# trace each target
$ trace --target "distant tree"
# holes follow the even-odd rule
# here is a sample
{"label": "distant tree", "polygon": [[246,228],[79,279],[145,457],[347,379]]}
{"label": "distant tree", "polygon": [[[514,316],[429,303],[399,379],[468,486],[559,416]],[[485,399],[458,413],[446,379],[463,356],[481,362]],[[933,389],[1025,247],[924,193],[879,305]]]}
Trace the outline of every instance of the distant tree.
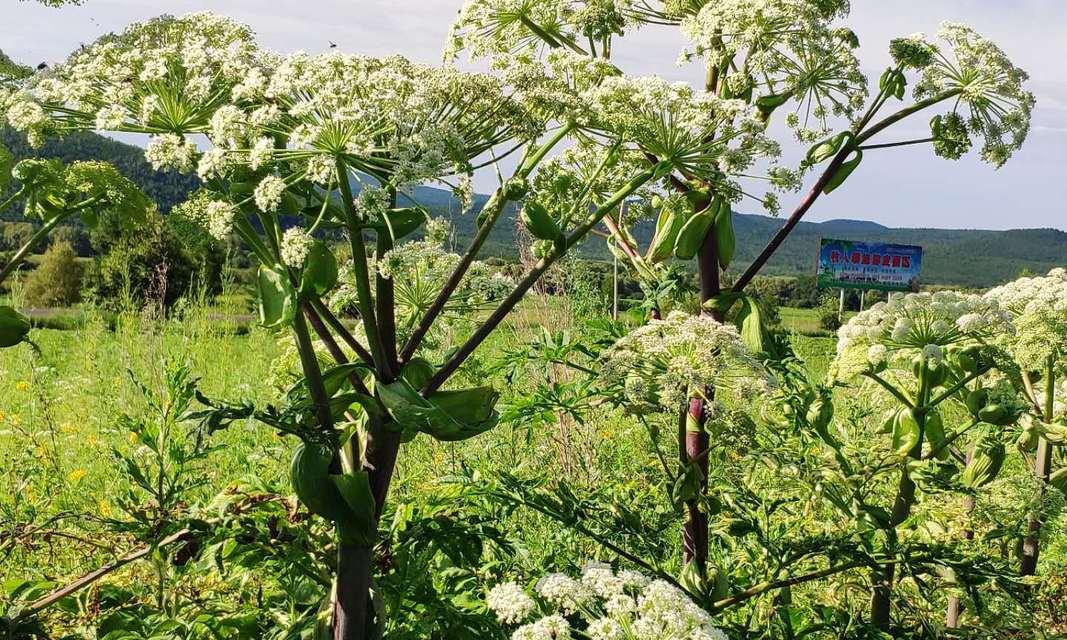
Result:
{"label": "distant tree", "polygon": [[79,300],[84,269],[77,259],[77,255],[72,245],[68,242],[54,242],[45,254],[39,266],[28,274],[26,281],[25,294],[26,304],[31,307],[58,307],[67,306]]}
{"label": "distant tree", "polygon": [[85,276],[86,297],[107,304],[130,302],[138,305],[150,302],[159,303],[168,308],[181,298],[199,290],[209,294],[217,293],[220,287],[221,259],[215,252],[188,240],[182,229],[176,230],[164,216],[156,216],[136,231],[128,230],[118,225],[101,224],[92,234],[92,245],[98,256]]}
{"label": "distant tree", "polygon": [[839,314],[839,302],[838,297],[830,293],[827,293],[822,296],[817,309],[819,324],[821,328],[832,331],[836,331],[841,325],[841,318]]}
{"label": "distant tree", "polygon": [[804,308],[812,308],[818,305],[820,294],[815,276],[806,275],[797,277],[794,283],[792,294],[788,304],[790,306]]}

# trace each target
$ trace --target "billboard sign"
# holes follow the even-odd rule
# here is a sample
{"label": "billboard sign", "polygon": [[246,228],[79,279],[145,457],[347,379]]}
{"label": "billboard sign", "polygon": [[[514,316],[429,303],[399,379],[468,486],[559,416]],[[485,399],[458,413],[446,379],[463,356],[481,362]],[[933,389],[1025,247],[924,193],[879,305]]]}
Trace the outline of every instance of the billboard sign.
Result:
{"label": "billboard sign", "polygon": [[917,291],[922,257],[922,246],[860,242],[823,238],[821,242],[817,268],[817,280],[819,288],[849,288],[891,291]]}

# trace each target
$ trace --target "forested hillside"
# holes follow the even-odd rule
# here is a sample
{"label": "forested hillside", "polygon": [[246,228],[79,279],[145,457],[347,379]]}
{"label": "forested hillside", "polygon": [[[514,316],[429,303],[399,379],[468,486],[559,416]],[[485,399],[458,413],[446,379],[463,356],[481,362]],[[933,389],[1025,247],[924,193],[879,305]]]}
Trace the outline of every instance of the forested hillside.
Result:
{"label": "forested hillside", "polygon": [[[764,269],[764,275],[813,275],[820,238],[825,237],[862,241],[885,242],[920,245],[924,247],[923,280],[928,283],[977,287],[988,286],[1014,278],[1025,268],[1040,274],[1067,262],[1067,233],[1053,229],[1025,229],[1004,231],[902,228],[889,228],[873,222],[854,220],[834,220],[820,223],[801,222]],[[736,274],[743,270],[785,220],[761,215],[736,214],[734,220],[737,242],[737,257],[730,270]],[[461,241],[473,236],[473,216],[459,215],[447,191],[420,187],[415,197],[437,213],[451,218]],[[515,211],[513,207],[487,241],[488,252],[505,257],[514,254]],[[610,255],[601,240],[593,239],[582,249],[587,257],[609,259]],[[645,243],[650,239],[654,226],[653,220],[635,228],[638,241]],[[484,202],[485,197],[479,197],[476,206]]]}

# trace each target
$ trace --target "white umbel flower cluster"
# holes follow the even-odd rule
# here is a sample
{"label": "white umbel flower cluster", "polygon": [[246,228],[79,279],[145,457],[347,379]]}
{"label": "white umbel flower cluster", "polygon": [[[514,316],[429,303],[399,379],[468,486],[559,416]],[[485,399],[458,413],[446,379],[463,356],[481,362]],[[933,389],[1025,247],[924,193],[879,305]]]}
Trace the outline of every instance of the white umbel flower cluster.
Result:
{"label": "white umbel flower cluster", "polygon": [[674,411],[692,393],[701,393],[705,387],[732,388],[745,395],[754,397],[765,392],[774,384],[766,371],[744,344],[735,328],[706,316],[673,311],[664,320],[653,320],[618,341],[604,356],[601,378],[612,384],[625,383],[624,395],[628,408],[637,412],[658,411]]}
{"label": "white umbel flower cluster", "polygon": [[486,597],[486,604],[489,609],[494,612],[501,623],[508,624],[517,624],[528,618],[537,607],[536,603],[518,584],[511,582],[506,582],[497,585],[490,590]]}
{"label": "white umbel flower cluster", "polygon": [[303,229],[295,227],[285,231],[282,238],[280,246],[280,253],[283,263],[293,268],[298,269],[302,267],[306,259],[313,240]]}
{"label": "white umbel flower cluster", "polygon": [[[23,105],[41,105],[49,111],[57,110],[59,115],[46,125],[43,108],[24,106],[7,115],[13,126],[35,134],[48,127],[56,131],[90,127],[102,129],[154,133],[166,132],[187,133],[204,131],[213,111],[206,107],[221,95],[229,95],[231,88],[263,75],[272,64],[272,57],[258,48],[250,30],[243,25],[212,13],[202,12],[177,17],[165,16],[130,26],[120,34],[106,36],[74,53],[65,63],[54,67],[34,81],[15,101]],[[174,148],[173,140],[165,140],[161,149]]]}
{"label": "white umbel flower cluster", "polygon": [[838,330],[837,356],[831,364],[831,373],[840,380],[860,373],[870,366],[897,361],[910,363],[912,357],[922,354],[933,360],[940,360],[945,347],[972,344],[1012,332],[1011,316],[994,300],[980,296],[949,291],[941,291],[934,293],[917,293],[891,296],[888,301],[878,303],[853,317]]}
{"label": "white umbel flower cluster", "polygon": [[1048,358],[1052,357],[1062,362],[1062,366],[1067,370],[1067,270],[1058,268],[1052,270],[1045,276],[1020,278],[1012,282],[990,290],[985,297],[994,302],[1011,314],[1015,328],[1014,335],[1004,336],[1004,344],[1020,365],[1030,370],[1043,370]]}
{"label": "white umbel flower cluster", "polygon": [[256,206],[263,212],[270,213],[276,211],[281,202],[282,196],[286,187],[284,180],[278,176],[268,175],[262,179],[255,189],[253,195]]}
{"label": "white umbel flower cluster", "polygon": [[[536,615],[543,616],[517,628],[512,635],[512,640],[555,640],[578,637],[594,640],[726,640],[727,636],[713,624],[711,616],[694,603],[678,588],[663,580],[654,580],[636,571],[626,570],[615,572],[607,563],[591,562],[583,569],[580,580],[557,573],[544,576],[535,587],[541,606],[515,583],[504,583],[491,590],[487,598],[488,607],[506,624],[517,624]],[[573,631],[567,619],[582,619],[584,631]]]}
{"label": "white umbel flower cluster", "polygon": [[[942,122],[941,132],[936,132],[935,149],[939,155],[955,159],[968,151],[974,138],[982,138],[981,158],[996,167],[1002,166],[1022,145],[1028,136],[1035,97],[1023,87],[1029,74],[1014,65],[1000,48],[965,25],[954,23],[944,23],[938,33],[939,38],[948,44],[951,54],[945,55],[935,44],[923,41],[927,49],[937,53],[931,56],[914,91],[917,99],[933,97],[948,91],[958,91],[958,104],[966,107],[966,111],[953,110]],[[920,36],[912,36],[910,50],[918,50]]]}
{"label": "white umbel flower cluster", "polygon": [[[794,112],[805,115],[805,129],[798,132],[804,140],[828,131],[827,119],[831,115],[850,117],[863,105],[867,94],[867,81],[853,52],[854,42],[849,31],[834,27],[834,19],[848,12],[848,3],[833,0],[818,3],[805,0],[732,0],[728,2],[699,3],[700,10],[693,13],[687,6],[681,19],[681,30],[693,44],[697,55],[706,57],[712,65],[720,59],[738,59],[740,69],[726,76],[727,85],[734,96],[753,89],[757,95],[788,95],[799,104]],[[807,129],[810,117],[819,120],[817,129]],[[795,128],[801,124],[799,117],[791,126]]]}
{"label": "white umbel flower cluster", "polygon": [[191,172],[196,165],[195,161],[197,153],[197,147],[182,135],[174,134],[164,134],[151,137],[145,149],[145,156],[154,169],[159,170],[174,169],[183,173]]}

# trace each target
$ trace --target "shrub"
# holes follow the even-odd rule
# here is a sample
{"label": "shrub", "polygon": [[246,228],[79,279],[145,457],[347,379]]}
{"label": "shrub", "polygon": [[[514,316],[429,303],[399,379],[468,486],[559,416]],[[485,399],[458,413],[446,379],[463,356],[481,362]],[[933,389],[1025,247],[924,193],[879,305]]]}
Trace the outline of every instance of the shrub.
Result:
{"label": "shrub", "polygon": [[79,300],[84,268],[78,261],[73,246],[68,242],[54,242],[44,255],[40,265],[27,276],[24,293],[26,304],[33,307],[58,307],[67,306]]}
{"label": "shrub", "polygon": [[87,273],[85,280],[87,296],[106,304],[118,302],[140,304],[153,300],[168,309],[179,299],[195,290],[212,295],[218,292],[220,285],[221,260],[216,251],[194,238],[187,238],[187,229],[174,227],[163,216],[158,216],[139,229],[127,231],[117,227],[94,234],[93,243],[100,254]]}
{"label": "shrub", "polygon": [[839,313],[839,297],[828,293],[823,295],[817,308],[819,324],[822,328],[832,331],[836,331],[841,325],[841,319]]}

